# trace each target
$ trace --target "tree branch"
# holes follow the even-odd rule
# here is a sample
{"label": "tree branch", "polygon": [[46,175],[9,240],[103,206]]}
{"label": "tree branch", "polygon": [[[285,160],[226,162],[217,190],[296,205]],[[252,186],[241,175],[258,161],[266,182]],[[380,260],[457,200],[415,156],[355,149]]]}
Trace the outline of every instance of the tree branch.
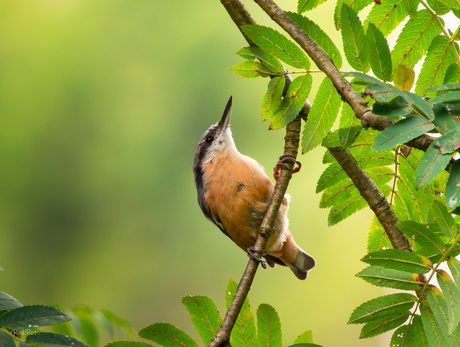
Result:
{"label": "tree branch", "polygon": [[[349,103],[357,117],[360,119],[364,128],[370,127],[373,129],[382,131],[393,123],[394,121],[386,117],[380,116],[372,113],[370,108],[367,106],[368,102],[359,97],[354,89],[342,75],[330,58],[314,40],[295,22],[275,3],[271,0],[254,0],[270,17],[294,39],[299,44],[315,63],[332,81],[337,91],[342,97],[342,99]],[[411,146],[426,151],[427,145],[433,141],[430,137],[424,135],[411,141]]]}
{"label": "tree branch", "polygon": [[[238,285],[234,298],[218,331],[209,345],[209,347],[230,346],[229,342],[232,330],[253,282],[259,263],[260,262],[250,259],[244,273]],[[288,168],[282,167],[279,177],[277,181],[266,213],[259,229],[259,233],[254,248],[257,251],[264,251],[266,242],[272,231],[275,220],[288,186],[290,180],[292,176],[292,171],[295,164],[289,161],[285,164]],[[305,117],[309,109],[309,102],[301,111],[295,120],[286,127],[284,154],[296,159],[300,142],[301,118]],[[220,0],[239,29],[242,25],[255,24],[255,22],[250,15],[240,0]],[[286,76],[286,90],[292,79],[287,73]],[[255,44],[245,36],[250,45],[255,46]]]}
{"label": "tree branch", "polygon": [[364,171],[348,150],[340,147],[333,147],[328,149],[347,174],[375,214],[382,225],[392,244],[393,248],[412,252],[413,251],[410,243],[403,233],[396,228],[398,220],[395,214],[387,200],[383,194],[378,188],[374,182]]}

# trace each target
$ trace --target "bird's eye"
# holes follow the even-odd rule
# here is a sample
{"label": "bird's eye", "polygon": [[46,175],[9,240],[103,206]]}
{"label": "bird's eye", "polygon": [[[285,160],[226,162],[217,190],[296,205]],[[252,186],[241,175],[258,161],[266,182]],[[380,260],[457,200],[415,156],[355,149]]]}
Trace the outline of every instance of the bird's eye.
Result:
{"label": "bird's eye", "polygon": [[213,137],[211,136],[207,136],[209,137],[206,137],[205,141],[208,143],[211,143],[213,141]]}

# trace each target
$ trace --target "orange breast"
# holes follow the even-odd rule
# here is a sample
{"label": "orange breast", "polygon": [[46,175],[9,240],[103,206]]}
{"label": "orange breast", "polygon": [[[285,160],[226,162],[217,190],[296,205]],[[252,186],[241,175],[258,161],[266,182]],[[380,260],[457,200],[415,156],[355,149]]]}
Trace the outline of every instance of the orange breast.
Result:
{"label": "orange breast", "polygon": [[236,244],[244,250],[254,245],[259,227],[264,215],[270,198],[273,193],[273,185],[263,169],[256,161],[239,153],[228,152],[225,156],[219,156],[211,162],[205,170],[205,181],[206,189],[205,198],[213,215],[218,217],[222,223],[225,230]]}

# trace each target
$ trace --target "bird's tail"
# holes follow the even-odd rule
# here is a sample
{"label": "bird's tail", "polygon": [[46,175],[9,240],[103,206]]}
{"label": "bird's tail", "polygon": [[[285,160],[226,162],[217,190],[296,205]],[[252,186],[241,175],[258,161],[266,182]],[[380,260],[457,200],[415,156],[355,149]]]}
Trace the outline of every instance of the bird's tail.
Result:
{"label": "bird's tail", "polygon": [[316,264],[315,259],[308,254],[299,247],[294,241],[291,235],[289,235],[284,245],[284,254],[280,259],[286,264],[299,279],[303,280],[307,278],[308,271],[314,268]]}

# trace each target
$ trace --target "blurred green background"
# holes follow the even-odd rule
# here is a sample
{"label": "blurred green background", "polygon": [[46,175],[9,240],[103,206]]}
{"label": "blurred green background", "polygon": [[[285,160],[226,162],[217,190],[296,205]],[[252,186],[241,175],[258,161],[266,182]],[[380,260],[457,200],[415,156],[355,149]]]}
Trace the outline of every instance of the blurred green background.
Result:
{"label": "blurred green background", "polygon": [[[96,0],[0,0],[0,231],[1,239],[0,264],[5,270],[0,275],[1,290],[14,296],[25,304],[60,304],[69,308],[80,303],[99,309],[110,309],[130,321],[139,329],[155,322],[170,322],[197,338],[181,298],[189,294],[207,295],[215,300],[221,313],[225,312],[224,292],[230,277],[238,281],[247,263],[247,256],[204,218],[198,206],[191,167],[198,139],[209,125],[219,120],[229,96],[234,100],[232,123],[235,141],[240,151],[258,160],[270,173],[283,149],[284,130],[270,132],[260,119],[260,103],[266,88],[267,79],[248,80],[234,74],[229,68],[242,60],[234,53],[246,44],[219,1]],[[320,196],[315,194],[316,181],[325,167],[321,162],[323,148],[300,157],[304,167],[292,180],[289,189],[292,199],[290,211],[291,229],[299,245],[314,256],[318,264],[306,281],[300,281],[286,268],[259,270],[249,295],[253,308],[266,301],[277,309],[283,326],[283,340],[287,345],[305,330],[312,329],[317,343],[327,346],[376,346],[389,338],[358,340],[360,327],[345,324],[354,307],[384,292],[353,276],[366,266],[359,261],[366,251],[367,234],[372,216],[368,209],[333,227],[327,227],[327,211],[318,208]],[[341,48],[340,34],[332,27],[333,2],[319,7],[310,17],[324,28]],[[259,24],[271,24],[269,20],[252,2],[247,2],[249,9]],[[296,10],[295,1],[279,1],[283,9]],[[316,87],[323,77],[314,75]]]}

